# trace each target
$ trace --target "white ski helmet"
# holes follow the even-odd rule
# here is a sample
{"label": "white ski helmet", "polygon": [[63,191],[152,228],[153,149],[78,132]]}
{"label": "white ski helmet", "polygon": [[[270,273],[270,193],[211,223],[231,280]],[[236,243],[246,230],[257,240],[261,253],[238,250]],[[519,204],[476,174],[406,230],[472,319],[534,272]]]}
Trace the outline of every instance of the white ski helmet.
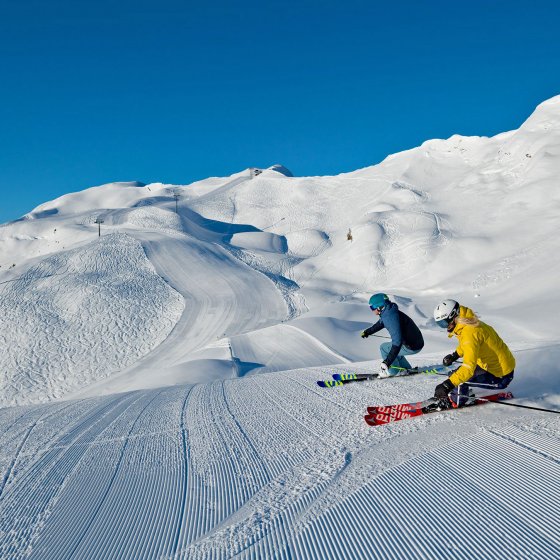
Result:
{"label": "white ski helmet", "polygon": [[447,328],[452,321],[459,313],[459,304],[457,301],[450,299],[446,299],[437,305],[434,311],[434,318],[437,324],[442,328]]}

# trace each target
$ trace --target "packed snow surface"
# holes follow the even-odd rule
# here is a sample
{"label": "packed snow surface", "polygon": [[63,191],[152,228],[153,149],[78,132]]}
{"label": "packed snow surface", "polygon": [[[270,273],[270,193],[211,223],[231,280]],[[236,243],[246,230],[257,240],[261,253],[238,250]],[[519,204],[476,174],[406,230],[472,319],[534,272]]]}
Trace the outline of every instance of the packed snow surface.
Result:
{"label": "packed snow surface", "polygon": [[376,320],[366,304],[371,292],[385,292],[420,326],[427,344],[411,361],[416,365],[435,365],[456,346],[432,321],[433,306],[449,296],[472,308],[505,339],[517,359],[512,403],[560,412],[560,348],[555,320],[559,313],[560,139],[560,96],[542,103],[519,129],[490,138],[452,136],[391,156],[376,166],[333,177],[295,177],[280,165],[182,185],[114,183],[72,193],[43,204],[19,220],[0,226],[0,558],[227,559],[231,558],[560,559],[560,508],[555,491],[560,474],[559,414],[494,404],[438,413],[371,429],[362,419],[367,406],[419,401],[429,397],[443,377],[424,375],[377,380],[323,390],[315,382],[341,372],[377,372],[381,337],[362,339],[359,333]]}

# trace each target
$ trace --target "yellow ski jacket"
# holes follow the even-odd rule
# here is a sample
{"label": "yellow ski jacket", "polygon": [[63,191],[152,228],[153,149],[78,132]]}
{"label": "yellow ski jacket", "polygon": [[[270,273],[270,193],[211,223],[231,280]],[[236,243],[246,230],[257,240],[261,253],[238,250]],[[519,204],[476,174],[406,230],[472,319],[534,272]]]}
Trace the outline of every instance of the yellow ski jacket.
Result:
{"label": "yellow ski jacket", "polygon": [[468,381],[474,374],[477,365],[497,377],[502,377],[512,372],[515,367],[515,359],[507,346],[492,327],[479,320],[472,310],[460,305],[460,311],[455,328],[448,337],[457,336],[459,343],[456,351],[463,360],[463,365],[448,378],[456,386]]}

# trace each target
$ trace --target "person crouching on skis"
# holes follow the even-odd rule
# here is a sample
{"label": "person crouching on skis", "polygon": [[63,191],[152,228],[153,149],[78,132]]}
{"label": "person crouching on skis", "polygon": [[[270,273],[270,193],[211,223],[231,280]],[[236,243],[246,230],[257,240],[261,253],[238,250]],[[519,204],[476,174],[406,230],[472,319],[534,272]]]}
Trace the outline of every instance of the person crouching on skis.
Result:
{"label": "person crouching on skis", "polygon": [[386,377],[397,374],[404,369],[411,369],[411,365],[404,356],[417,354],[424,346],[423,336],[414,321],[399,309],[397,304],[390,301],[386,294],[380,293],[371,296],[369,303],[370,309],[379,317],[379,321],[361,333],[362,338],[366,338],[386,327],[391,337],[391,343],[381,343],[380,350],[383,360],[380,369],[379,377]]}
{"label": "person crouching on skis", "polygon": [[434,318],[439,327],[446,328],[449,338],[455,335],[459,342],[456,350],[443,358],[443,365],[449,366],[460,357],[464,358],[462,365],[451,374],[449,378],[435,388],[434,398],[445,401],[446,405],[451,406],[451,401],[461,407],[469,403],[469,385],[485,389],[503,389],[509,385],[514,375],[515,359],[508,347],[492,327],[479,320],[475,313],[470,308],[462,306],[455,300],[448,299],[443,301],[435,308]]}

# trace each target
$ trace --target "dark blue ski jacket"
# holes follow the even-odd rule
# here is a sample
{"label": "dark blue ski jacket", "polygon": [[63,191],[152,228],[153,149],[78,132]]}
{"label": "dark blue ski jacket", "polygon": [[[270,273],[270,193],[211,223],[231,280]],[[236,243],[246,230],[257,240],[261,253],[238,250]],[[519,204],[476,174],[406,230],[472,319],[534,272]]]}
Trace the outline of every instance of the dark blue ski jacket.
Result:
{"label": "dark blue ski jacket", "polygon": [[412,319],[398,309],[398,305],[393,302],[388,302],[381,313],[379,321],[364,331],[368,336],[386,328],[391,337],[392,345],[391,349],[385,361],[386,365],[390,366],[397,356],[403,345],[407,348],[416,352],[422,349],[424,345],[423,337],[419,329]]}

